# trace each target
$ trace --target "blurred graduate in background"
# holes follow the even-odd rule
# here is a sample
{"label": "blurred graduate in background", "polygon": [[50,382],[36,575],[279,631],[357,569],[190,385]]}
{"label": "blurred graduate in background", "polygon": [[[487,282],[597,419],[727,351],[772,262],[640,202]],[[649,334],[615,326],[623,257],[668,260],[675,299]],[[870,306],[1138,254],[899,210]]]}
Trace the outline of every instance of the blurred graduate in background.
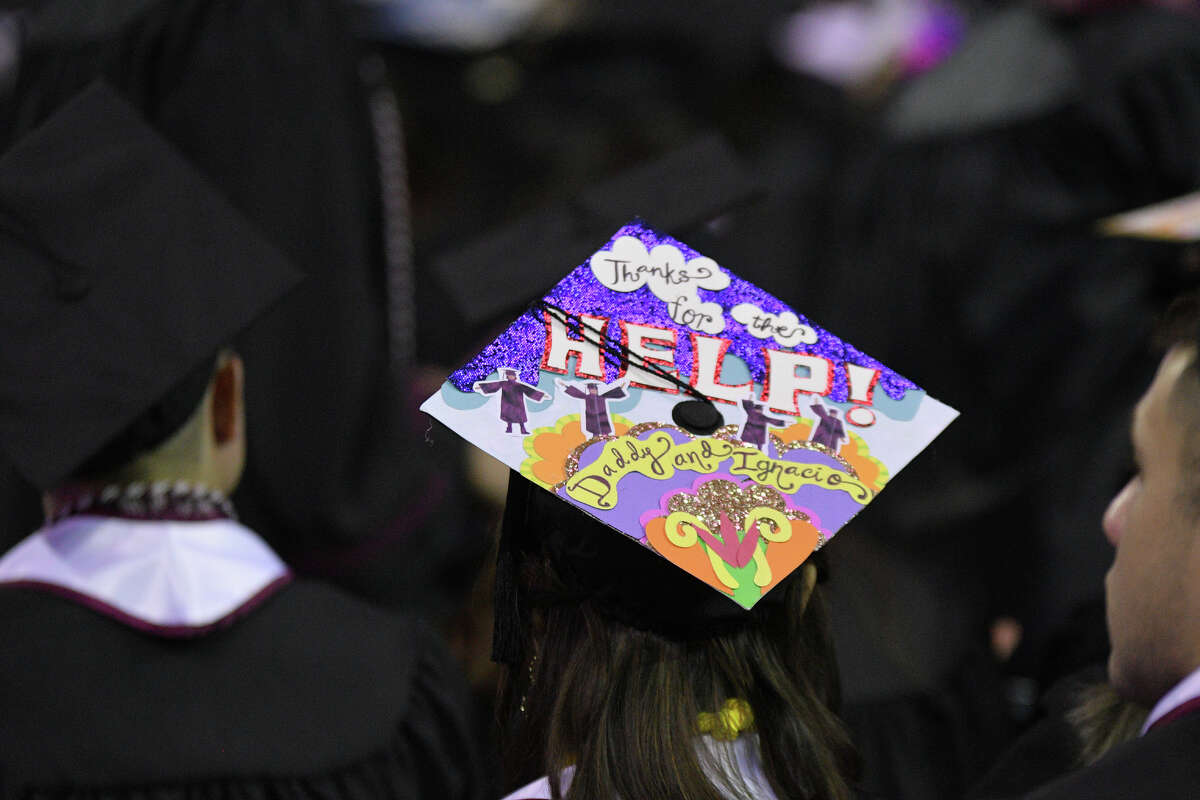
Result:
{"label": "blurred graduate in background", "polygon": [[0,162],[0,408],[0,448],[28,482],[41,490],[47,523],[0,557],[0,772],[3,797],[316,796],[345,798],[486,796],[461,685],[446,651],[432,632],[413,618],[392,615],[333,588],[296,577],[266,542],[239,521],[229,496],[240,481],[251,420],[242,391],[248,369],[230,345],[245,327],[280,303],[303,276],[111,88],[97,83],[13,146]]}
{"label": "blurred graduate in background", "polygon": [[[236,343],[246,370],[247,411],[251,428],[245,475],[234,498],[242,514],[296,570],[328,578],[383,602],[415,608],[440,619],[452,615],[488,545],[485,534],[467,524],[459,494],[453,455],[422,447],[425,425],[413,409],[420,384],[402,130],[386,69],[347,34],[339,4],[322,0],[287,0],[249,5],[205,0],[58,2],[11,2],[1,25],[5,47],[0,146],[8,146],[97,77],[104,77],[306,276],[304,283],[242,333]],[[4,532],[10,542],[40,516],[34,491],[8,471],[0,486],[10,515],[19,513],[24,525]]]}

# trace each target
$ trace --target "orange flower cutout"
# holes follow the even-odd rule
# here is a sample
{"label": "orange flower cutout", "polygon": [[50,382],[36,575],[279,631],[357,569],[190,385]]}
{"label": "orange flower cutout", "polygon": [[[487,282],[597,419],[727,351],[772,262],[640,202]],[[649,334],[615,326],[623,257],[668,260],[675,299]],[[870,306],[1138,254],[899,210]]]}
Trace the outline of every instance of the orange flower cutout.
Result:
{"label": "orange flower cutout", "polygon": [[[524,440],[524,448],[529,457],[521,464],[520,473],[544,488],[552,487],[567,479],[565,462],[571,453],[590,438],[583,432],[579,413],[562,417],[554,426],[535,428]],[[632,425],[629,421],[613,414],[611,420],[614,436],[624,435]]]}
{"label": "orange flower cutout", "polygon": [[847,461],[854,468],[862,482],[877,491],[881,490],[889,479],[888,471],[882,462],[870,455],[868,446],[862,438],[856,434],[850,432],[849,439],[839,450],[839,455]]}
{"label": "orange flower cutout", "polygon": [[779,429],[770,429],[771,435],[779,439],[781,443],[786,444],[796,441],[807,441],[811,436],[813,429],[813,422],[809,420],[801,418],[791,425],[785,428]]}
{"label": "orange flower cutout", "polygon": [[802,564],[817,547],[821,540],[821,533],[809,520],[790,520],[793,534],[789,540],[782,542],[770,542],[766,549],[766,557],[771,570],[772,580],[761,590],[764,595]]}

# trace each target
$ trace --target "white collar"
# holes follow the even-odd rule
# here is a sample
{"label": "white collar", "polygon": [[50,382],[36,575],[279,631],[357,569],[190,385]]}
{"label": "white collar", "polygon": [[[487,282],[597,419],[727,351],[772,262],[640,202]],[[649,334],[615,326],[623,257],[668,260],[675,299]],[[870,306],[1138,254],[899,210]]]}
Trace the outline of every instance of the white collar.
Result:
{"label": "white collar", "polygon": [[1174,687],[1159,699],[1144,722],[1140,733],[1144,735],[1154,723],[1173,710],[1188,701],[1200,696],[1200,668],[1197,668]]}
{"label": "white collar", "polygon": [[[542,777],[505,796],[502,800],[548,800],[552,797],[549,777]],[[565,794],[571,782],[574,770],[574,766],[568,766],[560,775],[560,795]]]}
{"label": "white collar", "polygon": [[[701,737],[697,746],[708,772],[712,775],[717,788],[732,798],[734,789],[725,786],[722,773],[736,775],[743,780],[752,797],[775,800],[775,796],[763,771],[757,734],[746,734],[730,742],[720,741],[706,735]],[[549,777],[543,777],[506,796],[503,800],[548,800],[552,797]],[[566,794],[573,776],[574,766],[569,766],[559,774],[560,794]]]}
{"label": "white collar", "polygon": [[249,529],[229,519],[198,521],[133,520],[124,518],[78,515],[64,519],[27,537],[0,559],[0,584],[21,585],[44,589],[67,596],[134,627],[163,635],[195,636],[231,621],[288,581],[291,572],[271,548]]}

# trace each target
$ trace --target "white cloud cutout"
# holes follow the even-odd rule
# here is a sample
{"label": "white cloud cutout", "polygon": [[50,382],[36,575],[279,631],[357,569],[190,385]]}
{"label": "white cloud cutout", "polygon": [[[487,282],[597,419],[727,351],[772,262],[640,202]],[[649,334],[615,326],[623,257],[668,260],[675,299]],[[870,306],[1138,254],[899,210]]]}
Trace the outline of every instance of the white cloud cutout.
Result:
{"label": "white cloud cutout", "polygon": [[767,312],[750,303],[740,303],[731,310],[731,316],[746,327],[753,336],[760,339],[774,338],[777,343],[786,347],[794,347],[799,344],[812,344],[817,342],[818,336],[813,328],[800,322],[798,316],[788,310],[779,315]]}
{"label": "white cloud cutout", "polygon": [[686,260],[679,248],[668,244],[657,245],[650,252],[637,237],[623,236],[616,240],[610,250],[597,252],[591,257],[590,264],[594,277],[612,291],[631,292],[648,285],[655,296],[667,303],[672,320],[696,330],[712,334],[721,332],[725,325],[723,311],[718,303],[700,301],[697,289],[719,291],[728,287],[731,278],[713,259],[702,257]]}

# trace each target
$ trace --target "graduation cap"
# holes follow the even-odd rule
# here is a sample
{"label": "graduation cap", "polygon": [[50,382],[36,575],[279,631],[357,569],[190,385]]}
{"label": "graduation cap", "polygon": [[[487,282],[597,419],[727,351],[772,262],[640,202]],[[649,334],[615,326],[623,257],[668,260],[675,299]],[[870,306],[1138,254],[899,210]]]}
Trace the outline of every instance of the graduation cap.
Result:
{"label": "graduation cap", "polygon": [[0,446],[19,471],[39,489],[55,487],[167,397],[179,397],[181,383],[200,390],[160,411],[157,429],[141,442],[168,436],[196,408],[216,352],[299,280],[300,276],[208,182],[142,120],[136,110],[105,85],[95,83],[12,147],[0,160]]}
{"label": "graduation cap", "polygon": [[[762,190],[720,135],[704,134],[670,152],[597,183],[572,198],[567,204],[525,215],[505,227],[489,233],[435,259],[432,271],[451,299],[461,321],[474,328],[504,318],[528,302],[531,287],[547,287],[561,275],[563,266],[587,254],[596,242],[629,218],[629,208],[653,208],[661,229],[677,233],[709,221],[754,198]],[[522,281],[511,280],[511,275],[520,272]]]}
{"label": "graduation cap", "polygon": [[1025,6],[1014,6],[995,11],[977,23],[955,53],[937,68],[918,77],[900,89],[883,118],[883,129],[895,138],[906,140],[969,135],[1025,121],[1061,108],[1079,95],[1082,85],[1080,69],[1069,47],[1045,13]]}
{"label": "graduation cap", "polygon": [[1200,191],[1101,219],[1097,226],[1101,233],[1112,236],[1121,236],[1188,244],[1200,242]]}
{"label": "graduation cap", "polygon": [[[498,573],[498,625],[512,599],[505,558],[515,561],[536,545],[551,551],[577,591],[626,623],[682,637],[741,619],[852,518],[958,414],[912,382],[689,246],[638,221],[624,226],[442,385],[421,408],[520,475],[511,481]],[[496,659],[512,659],[498,626]]]}

